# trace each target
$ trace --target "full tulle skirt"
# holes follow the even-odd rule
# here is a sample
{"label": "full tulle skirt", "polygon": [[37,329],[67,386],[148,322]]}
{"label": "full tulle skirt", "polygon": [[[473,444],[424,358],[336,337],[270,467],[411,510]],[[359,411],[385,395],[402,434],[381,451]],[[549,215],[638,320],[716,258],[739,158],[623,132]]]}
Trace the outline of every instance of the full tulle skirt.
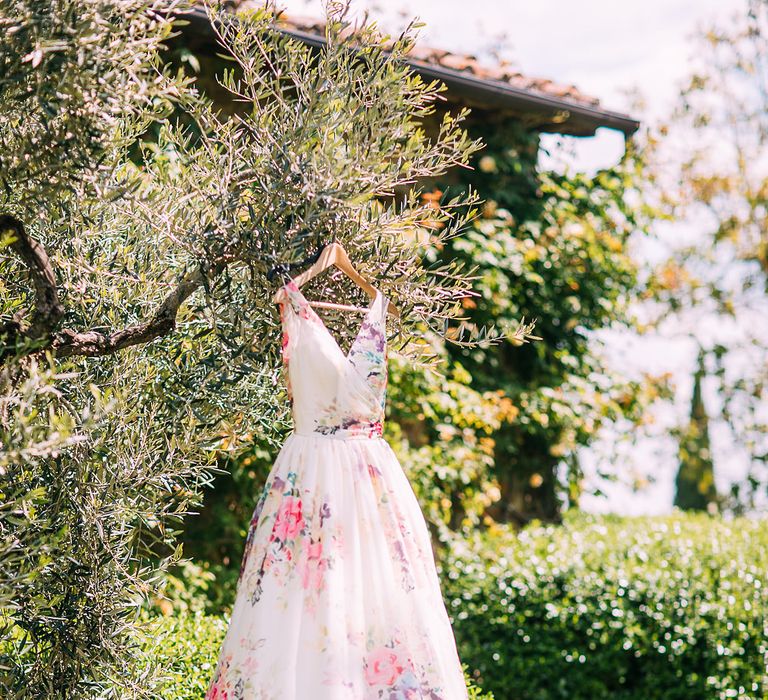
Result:
{"label": "full tulle skirt", "polygon": [[210,700],[466,700],[467,694],[449,619],[443,602],[427,526],[414,493],[390,446],[381,438],[335,439],[330,436],[291,434],[278,455],[256,507],[247,538],[231,621],[206,699]]}

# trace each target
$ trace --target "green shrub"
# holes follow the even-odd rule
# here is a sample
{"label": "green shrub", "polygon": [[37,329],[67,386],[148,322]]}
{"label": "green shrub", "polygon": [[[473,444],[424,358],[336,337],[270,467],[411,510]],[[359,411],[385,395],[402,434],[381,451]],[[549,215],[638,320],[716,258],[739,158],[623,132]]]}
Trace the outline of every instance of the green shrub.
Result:
{"label": "green shrub", "polygon": [[[213,672],[219,649],[226,631],[227,621],[225,617],[198,613],[154,618],[147,621],[145,651],[148,666],[153,665],[159,668],[163,677],[155,691],[158,700],[202,700]],[[468,679],[469,700],[494,700],[493,696],[482,691]]]}
{"label": "green shrub", "polygon": [[697,700],[734,698],[754,700],[768,698],[766,663],[768,656],[768,522],[743,519],[728,522],[703,515],[677,515],[659,518],[567,517],[563,526],[531,526],[518,533],[502,528],[456,544],[443,565],[443,583],[463,661],[479,672],[477,680],[499,698],[519,700]]}
{"label": "green shrub", "polygon": [[160,681],[155,691],[158,699],[169,700],[202,700],[214,671],[218,653],[226,631],[227,620],[223,617],[198,613],[153,618],[148,622],[145,649],[148,664],[155,664],[160,670]]}

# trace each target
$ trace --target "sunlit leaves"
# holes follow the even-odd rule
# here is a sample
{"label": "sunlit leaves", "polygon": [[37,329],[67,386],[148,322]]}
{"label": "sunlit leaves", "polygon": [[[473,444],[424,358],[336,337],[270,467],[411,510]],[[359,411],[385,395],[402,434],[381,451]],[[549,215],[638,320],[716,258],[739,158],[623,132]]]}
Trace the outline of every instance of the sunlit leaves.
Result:
{"label": "sunlit leaves", "polygon": [[153,0],[104,0],[45,2],[34,0],[8,0],[4,3],[0,26],[4,38],[0,52],[0,208],[28,221],[35,218],[40,207],[74,202],[76,196],[102,194],[103,179],[123,153],[120,147],[131,143],[153,119],[169,114],[169,101],[179,88],[158,73],[158,48],[171,31],[171,22],[160,15],[161,10],[173,11],[178,3]]}
{"label": "sunlit leaves", "polygon": [[86,688],[113,687],[112,677],[120,677],[120,696],[141,695],[142,689],[131,669],[135,658],[131,644],[135,610],[158,582],[158,555],[174,560],[180,554],[173,549],[174,526],[196,498],[211,458],[195,444],[195,423],[186,412],[169,413],[146,397],[132,396],[140,376],[102,378],[103,389],[74,366],[56,369],[31,362],[27,378],[17,384],[3,376],[0,397],[0,490],[3,499],[0,508],[0,654],[4,671],[3,688],[8,698],[64,697],[85,692]]}

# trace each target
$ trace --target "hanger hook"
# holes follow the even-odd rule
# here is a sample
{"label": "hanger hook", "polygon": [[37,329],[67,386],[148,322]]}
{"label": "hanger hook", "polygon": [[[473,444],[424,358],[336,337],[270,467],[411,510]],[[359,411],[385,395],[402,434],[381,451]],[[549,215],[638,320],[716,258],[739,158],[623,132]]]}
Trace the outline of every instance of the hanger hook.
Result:
{"label": "hanger hook", "polygon": [[310,255],[300,262],[292,263],[276,263],[266,274],[266,278],[271,283],[278,274],[284,279],[289,276],[293,270],[303,268],[316,262],[319,258],[326,246],[321,244],[318,248],[316,252]]}

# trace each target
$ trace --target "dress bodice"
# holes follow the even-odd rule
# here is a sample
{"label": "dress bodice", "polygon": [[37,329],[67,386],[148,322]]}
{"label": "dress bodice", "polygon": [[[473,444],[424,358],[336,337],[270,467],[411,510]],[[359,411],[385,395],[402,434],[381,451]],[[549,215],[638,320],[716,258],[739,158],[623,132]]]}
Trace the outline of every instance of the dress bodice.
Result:
{"label": "dress bodice", "polygon": [[382,434],[387,378],[387,352],[385,327],[386,299],[378,289],[370,304],[348,353],[344,353],[335,339],[294,282],[290,281],[281,288],[278,298],[280,305],[283,333],[282,350],[296,433],[306,435],[324,435],[337,438],[377,437]]}

